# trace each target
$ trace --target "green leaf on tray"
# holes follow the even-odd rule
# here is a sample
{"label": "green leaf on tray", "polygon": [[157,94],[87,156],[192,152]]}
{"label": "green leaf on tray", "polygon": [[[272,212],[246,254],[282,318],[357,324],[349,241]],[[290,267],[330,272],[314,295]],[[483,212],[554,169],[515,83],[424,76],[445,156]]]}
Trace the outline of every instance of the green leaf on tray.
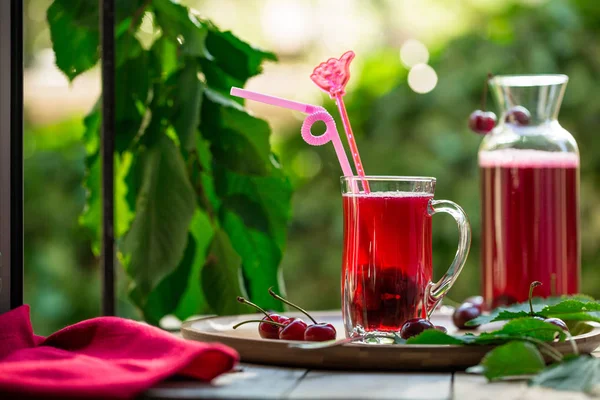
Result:
{"label": "green leaf on tray", "polygon": [[418,335],[410,338],[406,340],[406,344],[413,344],[436,345],[460,345],[465,344],[472,341],[471,337],[460,336],[453,336],[435,329],[429,329],[424,331]]}
{"label": "green leaf on tray", "polygon": [[[590,297],[586,295],[577,294],[579,295],[545,298],[547,299],[537,297],[532,299],[533,307],[535,313],[541,316],[548,317],[556,317],[565,320],[570,320],[591,321],[600,322],[600,304]],[[482,315],[468,322],[467,325],[471,326],[476,325],[481,325],[492,322],[501,321],[524,317],[529,315],[529,302],[522,302],[506,308],[502,307],[494,309],[487,315]]]}
{"label": "green leaf on tray", "polygon": [[483,332],[479,335],[465,334],[467,335],[450,335],[434,329],[425,330],[420,334],[407,340],[406,344],[440,345],[497,344],[522,338],[531,338],[535,340],[546,341],[552,341],[557,337],[562,341],[566,336],[563,331],[555,325],[547,323],[538,319],[528,317],[509,321],[501,328],[492,332]]}
{"label": "green leaf on tray", "polygon": [[507,337],[528,337],[544,341],[553,341],[558,334],[561,341],[566,337],[564,332],[557,326],[535,318],[528,317],[511,320],[500,329],[489,333],[485,332],[478,336],[477,342],[482,342],[488,339]]}
{"label": "green leaf on tray", "polygon": [[535,386],[540,386],[567,391],[578,391],[590,394],[597,394],[600,387],[600,359],[585,355],[568,360],[560,364],[550,366],[531,379],[530,385]]}
{"label": "green leaf on tray", "polygon": [[521,341],[511,341],[492,350],[485,355],[478,368],[468,369],[467,372],[477,372],[481,371],[490,380],[495,380],[500,378],[529,375],[535,374],[544,369],[545,365],[544,359],[536,346],[530,343]]}

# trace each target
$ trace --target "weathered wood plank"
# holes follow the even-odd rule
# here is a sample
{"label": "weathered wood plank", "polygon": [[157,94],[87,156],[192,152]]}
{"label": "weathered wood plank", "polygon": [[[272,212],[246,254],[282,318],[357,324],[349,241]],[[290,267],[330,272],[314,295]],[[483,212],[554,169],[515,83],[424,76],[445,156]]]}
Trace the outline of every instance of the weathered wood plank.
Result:
{"label": "weathered wood plank", "polygon": [[241,372],[234,372],[222,375],[209,384],[192,381],[178,381],[164,382],[146,392],[143,398],[150,399],[278,399],[285,398],[298,382],[306,373],[306,369],[284,368],[245,364],[241,364]]}
{"label": "weathered wood plank", "polygon": [[315,371],[310,371],[290,393],[290,399],[381,399],[442,400],[451,399],[451,373],[441,373],[359,372]]}
{"label": "weathered wood plank", "polygon": [[529,387],[525,381],[511,381],[488,383],[486,378],[482,376],[463,373],[455,373],[453,385],[453,399],[486,400],[586,400],[590,398],[582,393],[567,392],[537,387]]}

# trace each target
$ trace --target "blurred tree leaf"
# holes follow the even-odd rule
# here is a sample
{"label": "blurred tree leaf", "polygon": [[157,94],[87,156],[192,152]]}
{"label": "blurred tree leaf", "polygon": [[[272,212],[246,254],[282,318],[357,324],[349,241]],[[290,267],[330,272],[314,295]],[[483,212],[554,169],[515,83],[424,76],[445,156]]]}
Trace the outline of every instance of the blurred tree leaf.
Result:
{"label": "blurred tree leaf", "polygon": [[131,172],[138,175],[140,184],[137,195],[136,212],[135,218],[121,246],[126,270],[133,280],[142,300],[146,298],[162,278],[174,270],[182,258],[186,244],[186,237],[196,204],[194,192],[187,177],[184,163],[179,151],[168,137],[161,135],[151,147],[141,150]]}
{"label": "blurred tree leaf", "polygon": [[86,1],[73,2],[69,0],[55,0],[48,9],[47,15],[53,47],[56,57],[56,65],[71,81],[78,75],[92,68],[97,62],[99,58],[98,7],[98,2]]}
{"label": "blurred tree leaf", "polygon": [[177,307],[173,312],[179,319],[183,320],[193,315],[202,314],[213,312],[210,308],[204,294],[201,274],[208,250],[213,238],[214,230],[209,216],[204,212],[197,210],[190,227],[190,232],[194,238],[196,245],[196,251],[195,258],[192,263],[192,268],[189,275],[186,288],[182,293]]}
{"label": "blurred tree leaf", "polygon": [[151,76],[147,73],[140,73],[140,70],[146,71],[150,70],[148,51],[143,51],[140,44],[136,39],[134,47],[139,48],[138,56],[126,59],[116,70],[116,74],[119,78],[115,93],[116,108],[115,112],[116,124],[116,141],[115,146],[117,152],[122,152],[127,150],[135,137],[139,134],[142,127],[143,115],[149,94]]}
{"label": "blurred tree leaf", "polygon": [[[56,59],[56,65],[71,81],[80,74],[90,69],[98,62],[100,53],[99,48],[99,32],[100,18],[97,0],[81,0],[74,2],[70,0],[54,0],[47,11],[47,18]],[[116,31],[117,47],[124,48],[116,54],[117,65],[121,65],[121,61],[138,50],[134,47],[130,47],[130,43],[137,42],[133,35],[126,35],[127,30],[135,31],[141,22],[141,17],[147,2],[143,0],[117,0],[115,6],[117,27]]]}
{"label": "blurred tree leaf", "polygon": [[247,43],[234,36],[230,31],[222,32],[214,27],[208,31],[208,36],[206,40],[206,46],[217,67],[227,74],[240,81],[245,82],[248,78],[259,74],[262,70],[262,63],[267,60],[273,61],[277,60],[276,56],[272,53],[261,50],[251,46]]}
{"label": "blurred tree leaf", "polygon": [[193,264],[194,257],[197,250],[194,237],[190,234],[188,234],[187,242],[183,257],[177,267],[171,273],[164,277],[150,293],[145,301],[143,293],[136,287],[132,291],[130,295],[134,302],[140,306],[145,320],[154,325],[158,325],[161,318],[166,315],[174,312],[186,288]]}
{"label": "blurred tree leaf", "polygon": [[271,154],[269,141],[270,129],[266,123],[249,115],[235,102],[216,92],[207,90],[203,108],[201,130],[210,143],[211,157],[214,168],[216,194],[221,201],[219,219],[225,232],[229,235],[232,245],[241,256],[244,276],[251,299],[262,306],[281,311],[282,305],[267,294],[267,289],[272,286],[279,292],[284,292],[278,270],[283,253],[288,221],[290,216],[291,185],[280,169],[279,164]]}
{"label": "blurred tree leaf", "polygon": [[266,175],[269,169],[270,146],[269,141],[270,130],[266,122],[249,115],[235,102],[226,98],[219,93],[206,89],[205,94],[205,100],[203,104],[202,115],[203,123],[201,127],[203,134],[211,143],[211,151],[217,163],[225,165],[230,169],[234,171],[256,175]]}
{"label": "blurred tree leaf", "polygon": [[225,232],[219,230],[215,232],[206,260],[202,270],[202,285],[204,294],[212,309],[219,314],[240,314],[246,312],[248,308],[234,300],[239,296],[248,297],[244,289],[244,285],[241,268],[241,258],[235,251],[232,246],[228,236]]}
{"label": "blurred tree leaf", "polygon": [[173,125],[178,135],[182,148],[188,151],[194,148],[196,144],[195,135],[199,125],[204,85],[198,78],[198,72],[197,65],[193,63],[189,63],[174,77],[175,83],[175,87],[179,89],[178,91],[173,93],[172,96],[174,114],[172,118]]}
{"label": "blurred tree leaf", "polygon": [[206,38],[208,31],[207,27],[199,22],[195,16],[191,15],[189,10],[185,7],[172,1],[164,0],[153,0],[152,4],[157,21],[163,30],[164,34],[174,41],[182,40],[181,48],[181,53],[192,56],[199,56],[210,57],[206,48]]}

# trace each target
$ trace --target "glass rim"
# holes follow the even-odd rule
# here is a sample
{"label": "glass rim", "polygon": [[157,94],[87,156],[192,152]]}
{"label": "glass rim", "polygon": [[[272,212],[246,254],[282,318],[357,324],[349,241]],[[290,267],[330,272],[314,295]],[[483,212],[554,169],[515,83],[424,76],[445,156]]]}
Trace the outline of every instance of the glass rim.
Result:
{"label": "glass rim", "polygon": [[527,87],[544,86],[561,85],[567,83],[570,78],[564,74],[523,74],[521,75],[498,75],[489,79],[490,84],[499,86],[516,87]]}
{"label": "glass rim", "polygon": [[354,175],[352,176],[341,176],[340,179],[342,181],[354,182],[369,181],[382,181],[405,182],[429,182],[436,183],[436,177],[412,176],[397,176],[383,175],[379,176],[375,175],[359,176]]}

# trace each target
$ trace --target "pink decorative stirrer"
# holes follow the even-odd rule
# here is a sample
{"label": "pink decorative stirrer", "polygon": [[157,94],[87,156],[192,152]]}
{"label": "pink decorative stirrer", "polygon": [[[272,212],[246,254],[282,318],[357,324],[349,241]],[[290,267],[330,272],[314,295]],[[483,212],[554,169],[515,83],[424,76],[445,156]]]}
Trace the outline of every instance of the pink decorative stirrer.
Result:
{"label": "pink decorative stirrer", "polygon": [[[335,100],[342,119],[354,163],[358,176],[364,177],[365,175],[361,160],[343,100],[345,93],[345,87],[350,77],[349,67],[351,62],[355,55],[354,51],[347,51],[338,59],[332,58],[318,65],[314,70],[310,77],[317,86],[329,94],[331,98]],[[366,180],[362,182],[366,192],[369,192]]]}
{"label": "pink decorative stirrer", "polygon": [[[333,117],[322,107],[298,102],[264,94],[233,87],[230,92],[232,96],[244,98],[280,107],[298,111],[305,113],[310,114],[304,121],[302,125],[301,132],[304,141],[313,146],[321,146],[331,141],[334,146],[344,176],[354,176],[339,136]],[[326,132],[319,136],[316,136],[311,133],[311,126],[318,121],[323,121],[326,126]]]}

